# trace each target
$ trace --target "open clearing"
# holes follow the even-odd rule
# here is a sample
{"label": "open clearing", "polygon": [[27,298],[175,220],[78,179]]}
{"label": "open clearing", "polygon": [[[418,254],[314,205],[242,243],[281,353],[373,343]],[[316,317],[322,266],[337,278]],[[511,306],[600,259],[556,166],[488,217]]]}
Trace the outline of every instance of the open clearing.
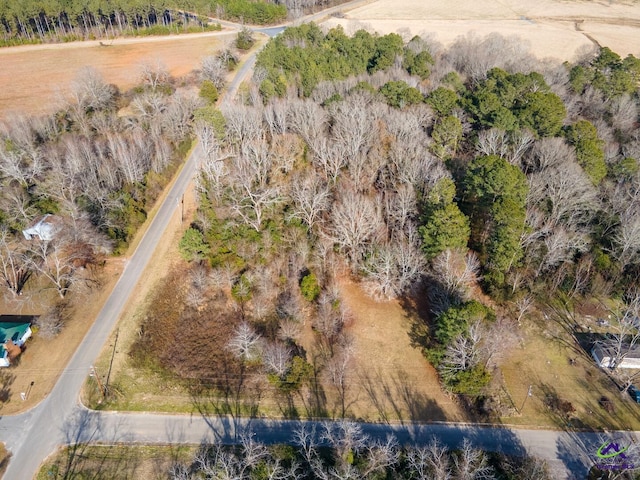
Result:
{"label": "open clearing", "polygon": [[96,41],[0,48],[0,118],[6,118],[13,112],[28,114],[44,114],[52,112],[60,105],[61,99],[70,92],[70,85],[81,69],[86,66],[94,67],[101,73],[106,82],[116,84],[123,92],[139,83],[140,67],[145,61],[154,64],[160,61],[175,78],[180,78],[197,68],[202,58],[215,53],[225,43],[235,39],[235,32],[206,32],[197,34],[185,34],[169,37],[124,38],[106,42]]}
{"label": "open clearing", "polygon": [[396,32],[408,37],[418,34],[432,37],[446,46],[450,44],[459,36],[471,33],[483,36],[496,32],[506,36],[517,36],[529,43],[534,54],[540,58],[550,57],[562,60],[572,60],[579,48],[597,43],[603,46],[607,46],[621,55],[640,55],[640,5],[637,1],[621,2],[613,0],[606,2],[541,0],[457,0],[446,2],[435,0],[379,0],[365,6],[351,10],[342,18],[331,18],[326,22],[330,27],[341,23],[348,33],[364,27],[383,33]]}

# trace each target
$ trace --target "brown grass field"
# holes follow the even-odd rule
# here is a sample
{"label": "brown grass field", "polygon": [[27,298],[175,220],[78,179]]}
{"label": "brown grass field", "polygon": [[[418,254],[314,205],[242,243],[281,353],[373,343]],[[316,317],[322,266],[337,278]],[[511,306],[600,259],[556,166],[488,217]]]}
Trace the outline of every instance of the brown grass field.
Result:
{"label": "brown grass field", "polygon": [[236,34],[222,31],[180,35],[169,37],[124,38],[108,42],[96,41],[0,48],[0,119],[5,118],[12,112],[31,114],[44,114],[54,111],[69,91],[69,86],[84,66],[94,67],[101,73],[106,82],[116,84],[122,92],[139,83],[140,66],[146,62],[155,63],[160,60],[174,77],[179,78],[197,68],[202,58],[215,52],[224,44],[233,40]]}
{"label": "brown grass field", "polygon": [[341,23],[348,33],[363,27],[383,33],[397,32],[408,38],[418,34],[432,37],[446,46],[450,44],[459,36],[471,33],[481,36],[496,32],[508,37],[518,37],[528,43],[533,53],[540,58],[549,57],[562,60],[572,60],[579,49],[596,44],[608,47],[623,56],[629,54],[640,55],[640,3],[636,0],[587,1],[583,0],[566,1],[550,0],[456,0],[445,2],[437,0],[379,0],[370,4],[348,11],[343,18],[332,18],[326,22],[330,27]]}

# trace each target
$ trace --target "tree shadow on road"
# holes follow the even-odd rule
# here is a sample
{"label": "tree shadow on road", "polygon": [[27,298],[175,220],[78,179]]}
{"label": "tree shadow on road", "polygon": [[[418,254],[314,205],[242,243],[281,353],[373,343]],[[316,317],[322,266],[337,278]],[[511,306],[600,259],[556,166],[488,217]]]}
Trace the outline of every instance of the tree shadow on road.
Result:
{"label": "tree shadow on road", "polygon": [[126,442],[130,439],[124,424],[115,425],[109,428],[104,426],[99,414],[83,409],[77,409],[64,423],[62,429],[65,446],[55,455],[53,461],[45,467],[46,475],[64,479],[110,479],[114,478],[131,479],[137,478],[136,471],[140,463],[135,450],[117,445],[122,442]]}
{"label": "tree shadow on road", "polygon": [[[254,418],[258,415],[259,407],[262,394],[261,382],[253,381],[243,368],[232,374],[224,375],[215,386],[203,382],[196,385],[191,386],[190,391],[191,401],[195,411],[202,416],[209,426],[217,440],[228,439],[237,439],[239,434],[239,423],[243,417]],[[216,417],[217,425],[212,422],[212,417]],[[221,424],[223,427],[222,431],[217,424]]]}

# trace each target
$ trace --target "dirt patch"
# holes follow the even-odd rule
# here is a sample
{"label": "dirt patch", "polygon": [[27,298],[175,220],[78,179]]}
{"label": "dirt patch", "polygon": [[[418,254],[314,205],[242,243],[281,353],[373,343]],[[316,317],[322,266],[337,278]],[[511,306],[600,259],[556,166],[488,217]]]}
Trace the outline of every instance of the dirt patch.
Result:
{"label": "dirt patch", "polygon": [[[407,38],[417,34],[431,36],[446,46],[452,43],[458,36],[473,32],[481,36],[494,32],[507,36],[517,35],[529,43],[534,54],[542,58],[551,57],[562,60],[572,60],[579,47],[593,45],[594,41],[603,46],[607,46],[621,55],[640,54],[640,9],[637,2],[586,2],[582,1],[562,2],[554,0],[509,0],[505,1],[483,0],[457,0],[453,2],[440,2],[436,0],[380,0],[374,3],[350,11],[341,19],[332,18],[326,22],[330,27],[340,23],[349,32],[365,26],[382,33],[398,32]],[[575,25],[579,21],[579,30]]]}
{"label": "dirt patch", "polygon": [[0,71],[0,118],[6,118],[12,111],[28,114],[44,114],[52,112],[61,104],[61,99],[70,92],[69,86],[80,70],[86,66],[94,67],[101,73],[106,82],[115,84],[124,91],[139,83],[139,70],[142,63],[161,61],[175,78],[179,78],[197,68],[202,58],[219,50],[221,45],[233,40],[236,34],[229,32],[206,32],[208,33],[138,39],[119,39],[109,42],[75,42],[70,44],[43,45],[5,48],[0,49],[0,62],[3,67]]}
{"label": "dirt patch", "polygon": [[458,421],[464,418],[456,401],[441,389],[436,371],[426,360],[418,349],[412,346],[409,334],[413,320],[398,301],[377,302],[368,297],[359,285],[344,281],[341,286],[343,300],[355,319],[346,331],[353,337],[355,348],[353,378],[351,382],[353,405],[352,409],[356,415],[371,421],[402,420],[425,421],[436,421],[441,420]]}

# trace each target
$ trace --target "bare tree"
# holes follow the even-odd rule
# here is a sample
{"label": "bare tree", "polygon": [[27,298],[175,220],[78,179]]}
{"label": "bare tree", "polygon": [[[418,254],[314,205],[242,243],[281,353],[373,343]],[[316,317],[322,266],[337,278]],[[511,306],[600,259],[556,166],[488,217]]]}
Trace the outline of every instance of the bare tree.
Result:
{"label": "bare tree", "polygon": [[424,272],[426,264],[424,256],[420,250],[417,241],[402,236],[398,236],[387,243],[374,249],[362,267],[370,280],[367,289],[368,293],[375,298],[384,298],[389,299],[397,297],[421,277]]}
{"label": "bare tree", "polygon": [[248,322],[242,321],[236,328],[227,346],[232,353],[241,359],[249,361],[258,357],[258,349],[261,336],[252,328]]}
{"label": "bare tree", "polygon": [[479,364],[481,360],[480,353],[480,343],[483,339],[483,328],[479,323],[475,323],[469,327],[468,332],[457,336],[447,347],[444,357],[440,365],[439,369],[443,377],[448,377],[455,376],[457,373],[471,369]]}
{"label": "bare tree", "polygon": [[480,324],[482,340],[480,344],[480,358],[486,368],[495,366],[500,364],[503,359],[508,356],[512,349],[518,345],[521,340],[516,327],[512,321],[506,317],[500,316],[495,321],[488,325],[484,324]]}
{"label": "bare tree", "polygon": [[142,63],[139,68],[140,74],[140,79],[142,83],[149,86],[152,90],[156,90],[159,87],[170,82],[171,77],[165,64],[158,58],[154,60],[148,60]]}
{"label": "bare tree", "polygon": [[497,155],[504,158],[506,157],[508,150],[508,138],[505,131],[497,128],[490,128],[492,129],[483,130],[478,133],[478,138],[476,146],[476,152],[480,155]]}
{"label": "bare tree", "polygon": [[520,325],[522,319],[526,313],[533,305],[533,298],[530,294],[526,294],[518,299],[515,303],[518,312],[517,321],[518,325]]}
{"label": "bare tree", "polygon": [[610,108],[611,113],[610,117],[613,127],[619,132],[628,135],[634,130],[638,115],[638,104],[629,95],[625,94],[612,100]]}
{"label": "bare tree", "polygon": [[64,303],[58,303],[58,304],[50,308],[42,315],[38,316],[35,323],[38,327],[38,335],[45,339],[51,339],[57,336],[63,330],[67,315],[65,309],[66,308]]}
{"label": "bare tree", "polygon": [[167,108],[162,117],[162,126],[164,135],[176,143],[186,138],[191,132],[192,119],[194,111],[202,105],[202,100],[193,92],[186,92],[184,93],[177,93],[172,96]]}
{"label": "bare tree", "polygon": [[105,109],[111,106],[116,92],[115,88],[111,85],[105,83],[101,74],[94,67],[85,67],[80,69],[75,79],[72,83],[71,90],[72,101],[83,110],[100,110]]}
{"label": "bare tree", "polygon": [[[41,156],[40,148],[30,153],[14,146],[13,137],[6,137],[5,141],[0,142],[0,173],[9,183],[14,179],[21,187],[26,187],[34,182],[34,180],[42,174],[44,166]],[[14,148],[7,148],[7,144],[11,144]]]}
{"label": "bare tree", "polygon": [[292,180],[291,189],[291,195],[295,208],[290,215],[301,220],[306,223],[311,231],[315,225],[319,220],[322,214],[327,211],[330,204],[330,190],[327,184],[317,175],[313,171],[309,171],[305,174],[301,174]]}
{"label": "bare tree", "polygon": [[330,237],[347,255],[350,261],[353,271],[357,269],[368,244],[376,238],[384,227],[381,217],[380,209],[375,199],[356,192],[351,189],[347,189],[341,195],[332,210],[331,221],[328,232]]}
{"label": "bare tree", "polygon": [[479,37],[472,33],[457,39],[449,48],[447,54],[448,60],[453,63],[457,70],[466,74],[475,82],[484,79],[491,68],[497,67],[509,70],[518,70],[518,67],[529,69],[536,65],[536,61],[529,52],[529,47],[520,38],[512,37],[508,38],[496,33],[483,37]]}
{"label": "bare tree", "polygon": [[407,454],[407,458],[408,468],[411,474],[418,480],[449,480],[452,478],[451,467],[448,450],[434,437],[426,447],[409,447]]}
{"label": "bare tree", "polygon": [[623,268],[632,263],[636,263],[640,255],[640,201],[636,200],[629,203],[622,203],[621,206],[627,206],[619,213],[619,226],[613,237],[614,243],[616,247],[614,253]]}
{"label": "bare tree", "polygon": [[435,278],[444,288],[447,293],[451,295],[455,295],[463,299],[467,298],[470,289],[477,280],[480,264],[474,252],[466,253],[462,250],[453,249],[455,250],[448,249],[437,256],[432,262],[432,271]]}
{"label": "bare tree", "polygon": [[414,231],[418,212],[417,207],[417,201],[415,189],[410,184],[400,184],[394,192],[388,192],[385,196],[385,221],[387,225],[393,232],[402,233],[410,235]]}
{"label": "bare tree", "polygon": [[525,130],[509,135],[504,131],[496,128],[479,131],[476,149],[477,153],[481,155],[497,155],[508,160],[512,164],[519,166],[523,157],[532,146],[535,138],[531,132]]}
{"label": "bare tree", "polygon": [[275,168],[281,173],[287,174],[293,170],[296,161],[303,152],[303,143],[299,136],[295,134],[287,133],[272,135],[269,151]]}
{"label": "bare tree", "polygon": [[480,450],[473,448],[469,440],[465,438],[461,447],[454,455],[453,459],[455,474],[455,478],[462,480],[478,480],[493,479],[493,469],[487,463],[487,459],[484,453]]}
{"label": "bare tree", "polygon": [[202,59],[201,66],[201,76],[202,80],[207,80],[212,82],[219,91],[224,87],[228,70],[227,65],[224,60],[218,56],[207,56]]}
{"label": "bare tree", "polygon": [[344,419],[347,413],[348,403],[347,397],[349,393],[350,385],[349,379],[350,366],[353,355],[353,346],[350,340],[343,336],[343,345],[339,352],[327,360],[325,368],[326,375],[330,383],[336,390],[338,398],[339,410],[339,417]]}
{"label": "bare tree", "polygon": [[338,301],[339,297],[335,292],[323,291],[318,299],[318,310],[313,322],[314,329],[320,333],[328,345],[329,349],[332,355],[334,347],[338,342],[341,333],[349,313],[343,303]]}
{"label": "bare tree", "polygon": [[284,377],[288,370],[289,370],[293,353],[290,347],[281,342],[267,342],[262,349],[262,360],[264,365],[268,371],[275,374],[280,377]]}
{"label": "bare tree", "polygon": [[46,278],[52,283],[61,299],[63,298],[73,286],[77,278],[76,265],[84,260],[84,251],[77,249],[77,245],[60,238],[51,241],[33,240],[29,249],[29,253],[31,269]]}
{"label": "bare tree", "polygon": [[287,134],[289,130],[288,104],[285,100],[273,99],[265,107],[263,111],[263,117],[271,136]]}
{"label": "bare tree", "polygon": [[306,143],[311,146],[320,138],[325,136],[327,125],[329,121],[327,112],[315,102],[306,98],[305,100],[298,100],[290,101],[288,105],[288,123],[293,131],[299,134]]}
{"label": "bare tree", "polygon": [[524,166],[528,173],[534,173],[543,171],[556,166],[561,165],[570,159],[575,159],[575,151],[568,145],[564,139],[557,137],[546,137],[536,141],[529,153],[524,160]]}
{"label": "bare tree", "polygon": [[10,293],[14,296],[20,295],[32,272],[30,264],[25,247],[22,243],[16,241],[10,233],[7,228],[3,226],[0,230],[0,272],[4,285]]}
{"label": "bare tree", "polygon": [[640,313],[640,290],[635,289],[627,292],[623,299],[623,304],[618,308],[611,311],[612,320],[611,325],[611,330],[605,338],[595,343],[610,360],[608,366],[613,371],[617,370],[626,356],[640,345],[640,327],[639,323]]}
{"label": "bare tree", "polygon": [[198,309],[200,307],[206,302],[207,292],[208,288],[211,283],[211,281],[207,267],[203,264],[197,263],[190,269],[188,274],[189,282],[189,287],[186,296],[186,303],[192,308]]}
{"label": "bare tree", "polygon": [[322,170],[326,178],[334,182],[336,182],[342,170],[346,165],[346,154],[341,145],[337,144],[324,136],[314,137],[314,139],[309,145],[313,154],[314,163]]}
{"label": "bare tree", "polygon": [[248,225],[255,229],[259,233],[261,230],[264,218],[268,210],[280,202],[279,190],[276,186],[272,186],[261,188],[253,188],[245,182],[242,186],[234,186],[230,191],[232,198],[232,203],[231,207],[236,214]]}

